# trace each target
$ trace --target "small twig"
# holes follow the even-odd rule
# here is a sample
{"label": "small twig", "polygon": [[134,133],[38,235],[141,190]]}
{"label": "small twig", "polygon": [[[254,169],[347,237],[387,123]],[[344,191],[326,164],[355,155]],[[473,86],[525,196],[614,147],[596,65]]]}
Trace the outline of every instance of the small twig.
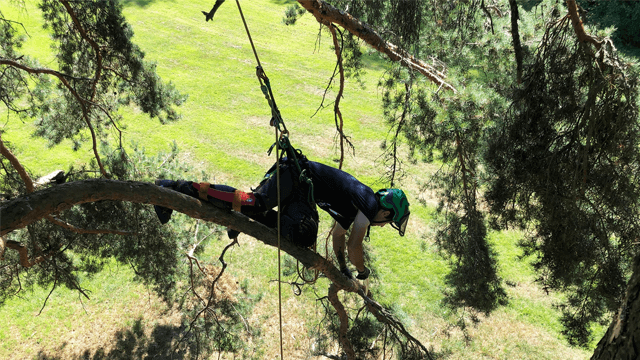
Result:
{"label": "small twig", "polygon": [[51,290],[47,296],[40,310],[36,316],[40,316],[40,315],[46,306],[48,300],[57,286],[58,276],[56,276],[54,280],[54,283]]}
{"label": "small twig", "polygon": [[86,315],[89,315],[87,310],[86,310],[84,302],[81,296],[80,297],[81,293],[80,291],[78,294],[78,300],[79,300]]}
{"label": "small twig", "polygon": [[240,317],[242,320],[245,326],[246,331],[251,334],[248,323],[247,322],[240,312],[239,312],[233,304],[233,303],[229,302],[231,303],[229,303]]}

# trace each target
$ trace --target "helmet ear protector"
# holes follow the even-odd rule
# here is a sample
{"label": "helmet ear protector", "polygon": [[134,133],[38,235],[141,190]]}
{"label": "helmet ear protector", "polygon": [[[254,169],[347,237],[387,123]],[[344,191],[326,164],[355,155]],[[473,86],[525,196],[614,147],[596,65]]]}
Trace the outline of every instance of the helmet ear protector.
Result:
{"label": "helmet ear protector", "polygon": [[391,226],[399,232],[400,236],[404,236],[405,231],[410,213],[409,208],[409,203],[407,198],[403,191],[399,189],[381,189],[375,194],[378,196],[380,207],[393,212],[393,216]]}

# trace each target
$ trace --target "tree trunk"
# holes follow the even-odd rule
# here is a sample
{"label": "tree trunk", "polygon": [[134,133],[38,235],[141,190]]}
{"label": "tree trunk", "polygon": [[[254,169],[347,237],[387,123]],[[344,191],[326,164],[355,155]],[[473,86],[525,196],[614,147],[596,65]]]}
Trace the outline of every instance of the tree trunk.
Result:
{"label": "tree trunk", "polygon": [[640,256],[638,256],[635,262],[634,271],[629,283],[624,301],[614,320],[606,333],[599,343],[591,359],[594,360],[636,360],[640,359]]}

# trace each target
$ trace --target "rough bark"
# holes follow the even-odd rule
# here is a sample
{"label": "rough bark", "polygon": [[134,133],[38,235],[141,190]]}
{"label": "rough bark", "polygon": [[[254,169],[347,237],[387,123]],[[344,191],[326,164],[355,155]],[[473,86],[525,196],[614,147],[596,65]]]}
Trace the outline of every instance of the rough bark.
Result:
{"label": "rough bark", "polygon": [[635,360],[640,359],[640,255],[636,260],[634,268],[634,272],[629,282],[624,301],[608,330],[599,343],[591,359],[594,360]]}
{"label": "rough bark", "polygon": [[337,24],[350,32],[371,46],[378,51],[387,55],[389,59],[402,65],[412,70],[418,71],[440,87],[446,89],[456,92],[455,88],[444,81],[444,75],[432,66],[417,58],[395,45],[386,41],[374,30],[367,24],[362,22],[348,13],[340,10],[321,0],[298,0],[298,2],[308,11],[316,17],[317,21],[324,25]]}
{"label": "rough bark", "polygon": [[[46,217],[71,208],[79,204],[107,200],[122,201],[158,205],[173,209],[194,218],[212,222],[241,231],[271,246],[277,247],[277,235],[275,231],[239,213],[217,208],[192,197],[148,183],[97,179],[72,182],[53,186],[3,203],[0,207],[0,236],[24,227]],[[360,286],[354,281],[347,280],[333,264],[311,250],[299,247],[287,241],[282,241],[281,249],[297,259],[307,267],[317,269],[325,274],[338,286],[346,291],[357,292]]]}

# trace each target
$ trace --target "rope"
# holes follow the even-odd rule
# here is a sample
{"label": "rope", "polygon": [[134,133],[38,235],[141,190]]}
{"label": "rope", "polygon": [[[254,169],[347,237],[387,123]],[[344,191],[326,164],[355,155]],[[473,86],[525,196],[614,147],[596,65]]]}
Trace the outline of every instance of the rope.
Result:
{"label": "rope", "polygon": [[[280,112],[277,106],[270,83],[269,79],[264,71],[262,67],[254,44],[245,18],[240,5],[239,0],[236,0],[237,5],[258,66],[256,68],[256,75],[259,81],[263,93],[271,109],[272,114],[271,125],[276,128],[276,144],[285,150],[289,158],[292,159],[300,175],[299,180],[309,185],[308,202],[315,203],[313,195],[313,184],[311,179],[301,168],[297,160],[296,151],[290,143],[288,137],[289,133],[283,120]],[[278,137],[278,131],[282,133]],[[277,158],[281,158],[276,154]]]}
{"label": "rope", "polygon": [[[281,127],[283,128],[283,133],[287,133],[286,128],[278,110],[273,95],[268,78],[263,70],[248,27],[240,5],[239,0],[236,0],[237,5],[248,37],[255,57],[258,65],[256,69],[256,74],[259,80],[263,92],[271,108],[272,114],[272,124],[275,128],[276,156],[276,173],[278,209],[281,210],[280,183],[280,146],[279,142]],[[282,310],[281,271],[281,238],[280,211],[277,211],[277,218],[278,257],[278,295],[279,317],[280,354],[281,360],[284,359],[283,352]]]}
{"label": "rope", "polygon": [[[281,360],[283,359],[283,342],[282,319],[282,298],[281,283],[282,285],[281,276],[281,223],[280,218],[281,214],[280,210],[281,208],[280,173],[279,155],[280,149],[277,145],[276,152],[276,169],[277,191],[277,201],[278,205],[277,220],[278,256],[278,294],[279,316],[280,347],[280,354]],[[277,140],[279,136],[279,130],[276,126],[275,131],[275,136]]]}

